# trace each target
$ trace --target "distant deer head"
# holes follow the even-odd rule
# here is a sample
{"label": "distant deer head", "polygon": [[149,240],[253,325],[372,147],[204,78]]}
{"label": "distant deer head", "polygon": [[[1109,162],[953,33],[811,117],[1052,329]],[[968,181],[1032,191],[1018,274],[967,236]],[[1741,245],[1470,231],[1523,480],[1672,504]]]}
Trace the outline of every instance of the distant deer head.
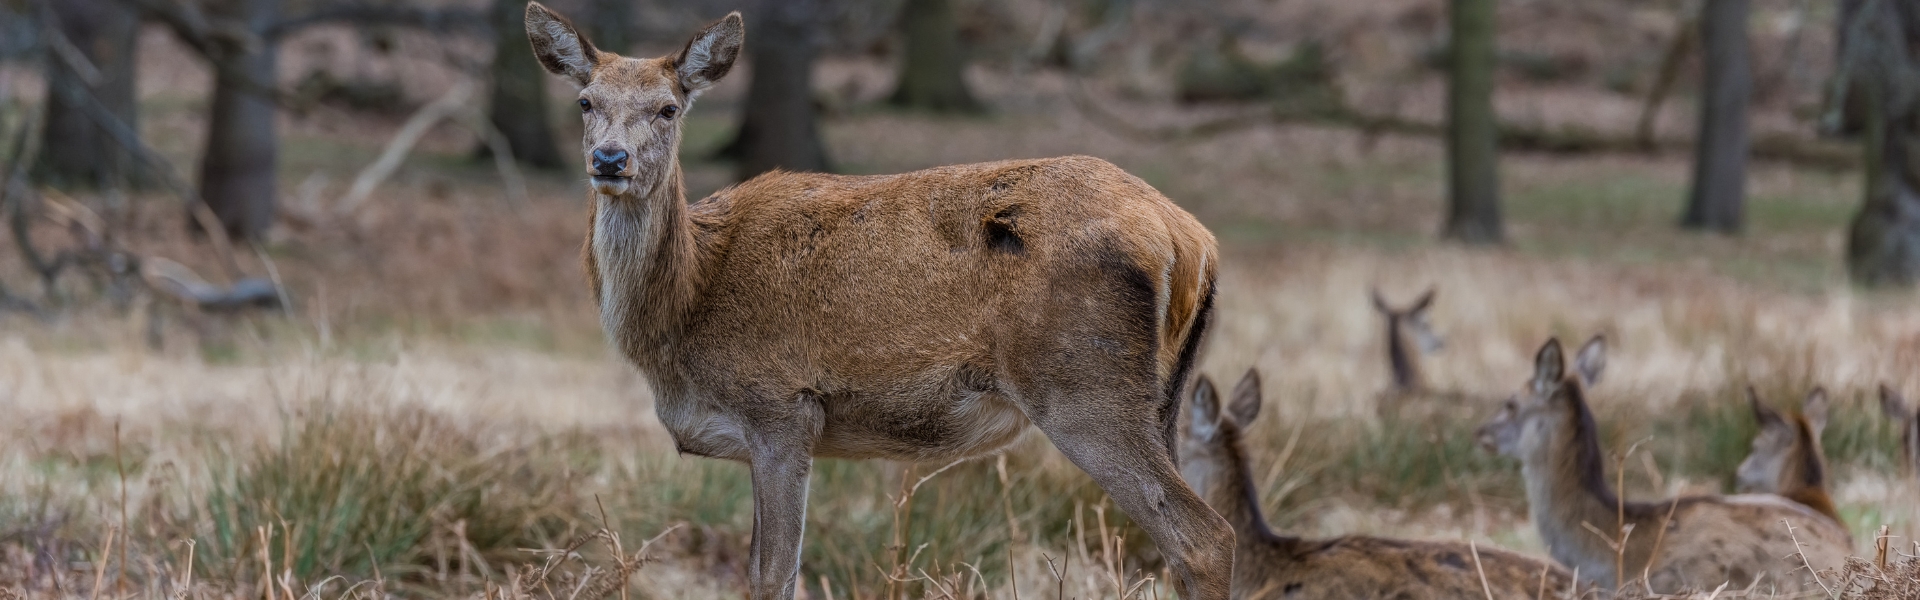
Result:
{"label": "distant deer head", "polygon": [[1920,408],[1909,402],[1898,392],[1886,384],[1882,384],[1879,389],[1881,407],[1888,418],[1900,425],[1902,442],[1902,459],[1910,477],[1920,481]]}
{"label": "distant deer head", "polygon": [[1427,312],[1432,306],[1437,290],[1430,288],[1411,304],[1403,308],[1396,309],[1387,302],[1377,289],[1371,292],[1373,307],[1386,320],[1386,346],[1392,378],[1393,390],[1401,392],[1417,392],[1426,389],[1425,373],[1421,366],[1420,354],[1439,351],[1444,345],[1444,340],[1434,332],[1427,319]]}
{"label": "distant deer head", "polygon": [[1825,463],[1820,438],[1827,421],[1829,403],[1825,389],[1817,387],[1809,392],[1799,411],[1783,415],[1765,404],[1752,386],[1747,389],[1748,400],[1759,427],[1749,454],[1737,468],[1737,487],[1742,492],[1776,494],[1795,500],[1836,520],[1840,518],[1826,490]]}

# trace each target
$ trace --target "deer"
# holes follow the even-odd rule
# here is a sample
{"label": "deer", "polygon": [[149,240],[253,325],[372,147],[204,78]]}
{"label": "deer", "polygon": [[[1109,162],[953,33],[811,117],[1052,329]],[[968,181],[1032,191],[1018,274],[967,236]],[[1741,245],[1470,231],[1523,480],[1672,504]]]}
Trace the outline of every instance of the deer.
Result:
{"label": "deer", "polygon": [[[1607,482],[1596,422],[1587,404],[1581,377],[1570,372],[1559,339],[1550,339],[1536,352],[1531,380],[1476,432],[1481,446],[1520,461],[1530,516],[1551,555],[1590,584],[1622,587],[1625,582],[1638,580],[1650,590],[1712,589],[1724,583],[1730,587],[1798,591],[1809,588],[1807,569],[1837,567],[1851,551],[1850,535],[1839,523],[1800,503],[1770,494],[1679,497],[1652,503],[1624,500]],[[1604,344],[1592,352],[1603,357]]]}
{"label": "deer", "polygon": [[1373,308],[1385,321],[1385,345],[1391,376],[1390,394],[1403,396],[1423,393],[1428,390],[1421,358],[1423,354],[1439,351],[1444,345],[1444,341],[1432,328],[1427,319],[1427,312],[1432,306],[1438,289],[1430,288],[1403,309],[1391,306],[1377,288],[1370,292]]}
{"label": "deer", "polygon": [[1824,388],[1816,387],[1809,392],[1798,411],[1783,414],[1767,406],[1753,387],[1749,386],[1746,395],[1759,428],[1752,442],[1750,453],[1738,466],[1736,474],[1737,489],[1741,492],[1775,494],[1802,504],[1840,524],[1844,524],[1827,490],[1825,459],[1821,444],[1821,434],[1827,422],[1829,402]]}
{"label": "deer", "polygon": [[1525,600],[1574,592],[1572,575],[1553,563],[1497,548],[1454,541],[1424,541],[1353,535],[1324,539],[1308,539],[1279,535],[1271,530],[1263,514],[1247,448],[1246,431],[1258,415],[1263,402],[1259,371],[1249,368],[1223,408],[1211,380],[1203,376],[1195,383],[1188,405],[1188,419],[1181,438],[1179,463],[1183,476],[1233,527],[1236,537],[1232,591],[1235,599],[1281,598],[1499,598]]}
{"label": "deer", "polygon": [[1880,403],[1885,415],[1901,428],[1901,454],[1906,476],[1920,482],[1920,407],[1910,403],[1897,391],[1890,386],[1884,383],[1879,386]]}
{"label": "deer", "polygon": [[806,515],[808,478],[815,457],[950,462],[999,452],[1035,427],[1102,488],[1162,551],[1184,598],[1226,599],[1231,575],[1233,532],[1180,477],[1173,455],[1180,398],[1212,317],[1218,256],[1216,239],[1199,221],[1140,179],[1103,160],[1081,156],[957,165],[892,175],[853,176],[775,171],[688,202],[678,155],[686,111],[732,69],[745,40],[745,23],[737,11],[698,30],[676,53],[635,59],[597,48],[564,17],[534,1],[524,11],[532,51],[547,70],[579,86],[589,206],[582,261],[609,345],[647,380],[658,416],[680,454],[742,462],[750,471],[754,516],[747,575],[750,599],[794,598]]}

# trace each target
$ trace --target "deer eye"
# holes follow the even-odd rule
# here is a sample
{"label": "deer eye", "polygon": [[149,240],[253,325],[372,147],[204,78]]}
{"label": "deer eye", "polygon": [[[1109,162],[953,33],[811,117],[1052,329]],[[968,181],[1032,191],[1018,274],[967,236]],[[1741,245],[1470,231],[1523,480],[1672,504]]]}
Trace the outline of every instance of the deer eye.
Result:
{"label": "deer eye", "polygon": [[590,101],[584,98],[579,100],[578,104],[583,112],[590,111],[592,106]]}
{"label": "deer eye", "polygon": [[668,105],[660,109],[659,116],[664,119],[671,120],[677,115],[679,108],[677,105]]}

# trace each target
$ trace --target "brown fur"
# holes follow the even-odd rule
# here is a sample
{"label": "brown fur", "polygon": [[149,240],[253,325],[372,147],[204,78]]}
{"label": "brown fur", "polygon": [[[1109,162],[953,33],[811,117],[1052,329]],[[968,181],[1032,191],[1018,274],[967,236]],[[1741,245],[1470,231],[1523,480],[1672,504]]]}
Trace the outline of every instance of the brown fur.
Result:
{"label": "brown fur", "polygon": [[1810,392],[1800,411],[1782,415],[1764,405],[1754,389],[1748,388],[1749,400],[1760,428],[1756,435],[1749,455],[1739,466],[1737,479],[1741,492],[1776,494],[1798,502],[1844,525],[1828,492],[1824,454],[1820,444],[1820,433],[1826,422],[1827,401],[1824,389],[1817,388]]}
{"label": "brown fur", "polygon": [[1880,400],[1884,413],[1900,427],[1902,443],[1901,452],[1903,464],[1910,479],[1920,482],[1920,407],[1909,404],[1903,396],[1888,385],[1882,384],[1879,389]]}
{"label": "brown fur", "polygon": [[[1524,391],[1506,404],[1479,432],[1482,444],[1521,461],[1531,515],[1552,555],[1592,583],[1609,586],[1619,582],[1632,582],[1646,574],[1648,584],[1657,592],[1715,588],[1723,582],[1740,589],[1761,576],[1759,590],[1799,591],[1813,586],[1795,550],[1802,551],[1814,569],[1837,567],[1852,548],[1849,533],[1839,524],[1802,505],[1772,495],[1696,496],[1653,502],[1622,502],[1607,482],[1596,427],[1579,378],[1568,373],[1559,342],[1551,339],[1537,355],[1534,379]],[[1630,525],[1620,569],[1616,569],[1616,553],[1593,528],[1615,539]]]}
{"label": "brown fur", "polygon": [[617,349],[648,377],[659,415],[683,453],[743,461],[751,466],[756,518],[748,577],[753,598],[792,598],[794,591],[812,456],[942,461],[996,452],[1036,425],[1074,462],[1093,477],[1161,549],[1187,598],[1225,599],[1231,568],[1231,530],[1179,477],[1172,450],[1180,393],[1211,313],[1218,250],[1211,232],[1147,184],[1099,158],[1071,157],[951,166],[897,175],[857,177],[779,172],[766,174],[693,203],[685,200],[678,161],[680,119],[702,90],[725,74],[745,35],[737,13],[709,26],[673,57],[632,59],[594,50],[565,21],[536,3],[527,8],[528,35],[547,68],[583,84],[584,154],[624,152],[631,158],[616,174],[592,177],[591,217],[583,256],[605,329]]}
{"label": "brown fur", "polygon": [[1234,390],[1232,402],[1222,411],[1211,382],[1202,377],[1195,386],[1190,406],[1187,434],[1181,440],[1182,473],[1234,527],[1236,535],[1233,598],[1488,598],[1517,599],[1560,598],[1569,591],[1572,575],[1552,563],[1492,547],[1452,541],[1421,541],[1350,535],[1317,541],[1273,534],[1262,515],[1243,435],[1261,407],[1259,375],[1251,369]]}

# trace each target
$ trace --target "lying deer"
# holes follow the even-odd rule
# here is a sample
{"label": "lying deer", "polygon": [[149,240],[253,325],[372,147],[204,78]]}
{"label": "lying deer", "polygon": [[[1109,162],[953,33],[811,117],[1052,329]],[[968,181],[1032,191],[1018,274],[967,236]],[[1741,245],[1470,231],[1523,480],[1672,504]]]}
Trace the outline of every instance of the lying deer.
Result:
{"label": "lying deer", "polygon": [[629,58],[597,48],[563,17],[529,2],[524,23],[534,52],[546,69],[579,85],[591,214],[582,255],[604,329],[615,348],[647,378],[658,415],[682,453],[745,462],[750,468],[755,517],[748,572],[751,599],[794,597],[814,457],[947,461],[999,451],[1035,424],[1072,461],[1091,476],[1159,547],[1187,599],[1225,599],[1232,561],[1232,529],[1181,481],[1172,457],[1179,398],[1211,316],[1217,257],[1215,238],[1197,220],[1141,180],[1098,158],[1070,157],[951,166],[897,175],[857,177],[783,172],[765,174],[689,204],[678,159],[684,116],[701,94],[729,73],[744,43],[744,23],[737,12],[703,28],[677,52],[656,59]]}
{"label": "lying deer", "polygon": [[1235,528],[1233,598],[1500,598],[1532,600],[1543,597],[1564,597],[1573,578],[1557,565],[1499,549],[1447,541],[1419,541],[1361,536],[1349,536],[1314,540],[1282,536],[1271,531],[1263,516],[1244,435],[1262,405],[1259,374],[1251,369],[1234,389],[1231,402],[1222,410],[1210,379],[1200,377],[1190,401],[1189,421],[1179,449],[1182,475]]}
{"label": "lying deer", "polygon": [[[1695,496],[1656,502],[1624,502],[1607,483],[1597,427],[1587,404],[1581,378],[1570,373],[1559,342],[1553,338],[1537,352],[1533,380],[1478,431],[1482,445],[1521,462],[1531,517],[1551,554],[1590,583],[1612,586],[1642,578],[1653,591],[1710,590],[1724,583],[1737,590],[1755,584],[1759,590],[1797,591],[1812,586],[1805,565],[1818,569],[1836,567],[1850,552],[1849,534],[1840,524],[1801,504],[1773,495]],[[1622,537],[1624,546],[1617,552],[1611,544]]]}
{"label": "lying deer", "polygon": [[1821,447],[1821,434],[1827,422],[1828,402],[1825,389],[1817,387],[1810,391],[1799,411],[1783,415],[1764,404],[1756,391],[1748,387],[1748,399],[1759,427],[1749,454],[1740,464],[1737,471],[1737,484],[1740,492],[1776,494],[1798,502],[1844,525],[1827,491],[1824,453]]}
{"label": "lying deer", "polygon": [[1879,389],[1880,400],[1883,411],[1891,419],[1901,427],[1903,464],[1910,478],[1920,481],[1920,407],[1910,404],[1900,393],[1883,383]]}

